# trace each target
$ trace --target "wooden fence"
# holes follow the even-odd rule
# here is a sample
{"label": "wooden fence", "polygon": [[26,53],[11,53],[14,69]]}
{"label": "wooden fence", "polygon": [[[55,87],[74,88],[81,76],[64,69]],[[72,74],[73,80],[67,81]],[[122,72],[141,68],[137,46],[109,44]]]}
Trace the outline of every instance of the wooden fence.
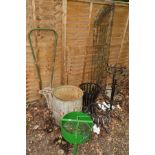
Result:
{"label": "wooden fence", "polygon": [[[82,82],[85,82],[89,80],[88,73],[90,69],[89,60],[84,71],[84,65],[85,59],[89,59],[91,57],[92,39],[92,26],[94,19],[99,11],[104,5],[108,5],[108,3],[100,0],[27,0],[27,35],[30,29],[37,27],[46,28],[52,28],[56,30],[58,34],[58,44],[57,49],[55,69],[53,83],[53,87],[57,86],[61,84],[67,84],[78,85]],[[115,5],[114,19],[113,20],[112,35],[110,51],[109,64],[119,63],[123,65],[128,67],[128,56],[129,52],[128,48],[129,44],[128,39],[129,28],[128,11],[128,3],[117,2]],[[51,54],[52,44],[53,38],[51,33],[37,32],[33,34],[33,45],[38,56],[38,60],[41,70],[41,74],[43,82],[43,87],[49,86],[50,80],[50,71],[52,64],[51,60],[52,56]],[[39,99],[39,93],[38,95],[39,88],[37,75],[29,44],[28,39],[26,46],[27,50],[26,57],[27,55],[26,76],[26,90],[27,102],[30,102]],[[90,51],[88,52],[86,57],[86,55],[86,51]]]}

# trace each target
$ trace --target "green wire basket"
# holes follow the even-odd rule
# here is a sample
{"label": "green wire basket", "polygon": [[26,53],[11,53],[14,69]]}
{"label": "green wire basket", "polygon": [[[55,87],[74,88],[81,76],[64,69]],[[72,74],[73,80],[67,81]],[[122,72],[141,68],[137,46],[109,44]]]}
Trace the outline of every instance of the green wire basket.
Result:
{"label": "green wire basket", "polygon": [[61,133],[65,140],[71,144],[74,144],[74,155],[76,155],[77,151],[77,144],[82,144],[88,141],[91,137],[92,130],[93,126],[93,122],[90,116],[85,113],[81,112],[73,112],[66,114],[61,120]]}

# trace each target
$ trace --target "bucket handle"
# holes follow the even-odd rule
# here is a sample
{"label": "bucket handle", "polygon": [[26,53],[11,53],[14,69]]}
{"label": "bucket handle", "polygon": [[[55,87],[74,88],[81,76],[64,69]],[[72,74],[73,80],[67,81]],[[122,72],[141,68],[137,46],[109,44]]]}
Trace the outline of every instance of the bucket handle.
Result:
{"label": "bucket handle", "polygon": [[53,93],[54,88],[48,87],[43,88],[45,89],[39,90],[39,94],[41,94],[45,97],[47,105],[49,109],[52,109]]}

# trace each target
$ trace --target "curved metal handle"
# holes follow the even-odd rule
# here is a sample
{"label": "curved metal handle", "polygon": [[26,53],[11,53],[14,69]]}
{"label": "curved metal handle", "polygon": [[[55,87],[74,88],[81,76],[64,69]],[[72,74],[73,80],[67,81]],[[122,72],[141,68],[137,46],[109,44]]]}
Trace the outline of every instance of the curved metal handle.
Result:
{"label": "curved metal handle", "polygon": [[44,88],[43,90],[39,90],[39,94],[41,94],[45,97],[48,108],[51,110],[53,106],[52,104],[53,100],[53,92],[54,88],[48,87]]}
{"label": "curved metal handle", "polygon": [[51,76],[51,88],[52,86],[52,85],[54,73],[55,60],[56,56],[56,51],[58,36],[57,32],[55,30],[47,28],[33,28],[33,30],[32,28],[28,34],[28,38],[30,45],[32,53],[33,58],[35,63],[36,68],[38,77],[39,79],[39,87],[41,91],[42,87],[42,81],[40,73],[40,69],[36,59],[35,53],[32,45],[31,34],[33,31],[41,31],[39,30],[44,31],[52,31],[54,33],[55,39],[53,53],[54,53],[53,60],[54,63],[53,64]]}

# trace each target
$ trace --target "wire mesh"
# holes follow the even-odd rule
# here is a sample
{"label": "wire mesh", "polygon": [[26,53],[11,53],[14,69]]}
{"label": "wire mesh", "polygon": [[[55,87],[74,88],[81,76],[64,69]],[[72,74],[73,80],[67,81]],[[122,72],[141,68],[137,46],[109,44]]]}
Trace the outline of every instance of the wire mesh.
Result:
{"label": "wire mesh", "polygon": [[91,77],[91,81],[101,86],[103,87],[101,88],[105,88],[106,84],[106,77],[107,77],[106,73],[108,61],[110,49],[111,34],[112,28],[113,19],[114,9],[114,4],[113,2],[103,7],[98,13],[94,22],[93,33],[93,49],[92,64]]}

